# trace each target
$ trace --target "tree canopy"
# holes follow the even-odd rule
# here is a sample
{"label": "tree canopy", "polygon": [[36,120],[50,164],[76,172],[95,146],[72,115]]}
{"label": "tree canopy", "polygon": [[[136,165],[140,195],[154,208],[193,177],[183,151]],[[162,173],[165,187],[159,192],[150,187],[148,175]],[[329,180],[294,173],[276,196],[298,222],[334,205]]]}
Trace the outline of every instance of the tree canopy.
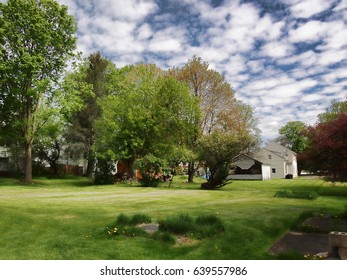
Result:
{"label": "tree canopy", "polygon": [[322,172],[333,178],[335,180],[345,180],[347,176],[347,112],[345,107],[346,102],[338,102],[334,101],[326,111],[326,113],[322,113],[318,117],[319,122],[313,126],[309,126],[306,131],[306,135],[308,139],[308,144],[305,150],[299,155],[299,159],[304,162],[304,167],[310,171],[315,172]]}
{"label": "tree canopy", "polygon": [[1,23],[0,38],[0,110],[2,112],[1,133],[10,137],[15,137],[23,144],[25,151],[25,183],[32,183],[32,146],[38,126],[38,116],[44,98],[48,98],[54,92],[53,87],[60,77],[68,59],[73,56],[76,45],[76,23],[73,17],[68,14],[66,6],[61,6],[54,0],[8,0],[6,4],[0,2],[0,19]]}
{"label": "tree canopy", "polygon": [[129,66],[119,69],[119,76],[115,94],[107,96],[101,103],[102,112],[101,117],[98,121],[98,135],[97,152],[102,156],[107,156],[114,159],[127,159],[130,166],[134,164],[135,160],[150,154],[162,158],[168,158],[177,145],[185,146],[196,131],[196,124],[199,119],[199,109],[195,98],[190,95],[187,87],[164,73],[162,70],[153,65],[140,64],[136,66]]}

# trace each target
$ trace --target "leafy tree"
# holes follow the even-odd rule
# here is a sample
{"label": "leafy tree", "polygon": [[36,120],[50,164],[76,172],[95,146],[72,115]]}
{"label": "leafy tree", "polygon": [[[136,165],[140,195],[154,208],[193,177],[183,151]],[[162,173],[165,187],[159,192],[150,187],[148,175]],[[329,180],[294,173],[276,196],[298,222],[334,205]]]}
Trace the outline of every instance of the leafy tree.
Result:
{"label": "leafy tree", "polygon": [[72,57],[76,46],[76,39],[74,35],[76,30],[76,24],[73,17],[68,14],[66,6],[60,6],[55,0],[8,0],[6,4],[0,2],[0,19],[1,23],[0,36],[0,111],[2,112],[1,133],[13,138],[24,144],[25,156],[25,183],[32,183],[32,147],[38,127],[38,116],[44,98],[53,94],[53,86],[58,80],[67,60]]}
{"label": "leafy tree", "polygon": [[[227,128],[231,130],[240,129],[246,130],[253,133],[256,139],[259,135],[259,131],[256,127],[256,121],[252,114],[252,109],[234,98],[234,92],[229,83],[227,83],[221,74],[209,68],[209,64],[200,58],[193,56],[183,67],[170,70],[170,74],[180,81],[187,83],[190,89],[191,94],[199,100],[199,104],[202,111],[202,115],[199,124],[199,129],[190,142],[190,149],[197,150],[200,137],[204,135],[211,135],[214,131]],[[188,167],[188,181],[192,183],[194,174],[201,163],[196,164],[195,160],[190,160]]]}
{"label": "leafy tree", "polygon": [[65,144],[65,140],[63,137],[65,126],[64,120],[60,113],[60,109],[58,105],[54,106],[46,103],[52,101],[47,99],[45,105],[43,105],[38,116],[39,122],[38,120],[39,125],[36,134],[36,139],[33,145],[33,156],[43,162],[49,163],[54,175],[58,175],[58,164],[61,158],[63,146]]}
{"label": "leafy tree", "polygon": [[295,152],[298,153],[302,152],[306,148],[308,141],[308,140],[305,134],[306,124],[300,121],[291,121],[293,122],[289,122],[284,126],[279,129],[279,134],[281,135],[279,139],[279,140],[281,144],[282,145]]}
{"label": "leafy tree", "polygon": [[304,160],[307,167],[312,171],[328,172],[333,179],[346,179],[347,169],[347,113],[343,113],[329,122],[318,123],[316,126],[310,127],[308,130],[309,144],[308,148],[299,156]]}
{"label": "leafy tree", "polygon": [[346,101],[333,101],[330,106],[325,110],[327,111],[318,115],[318,122],[321,123],[326,123],[335,119],[339,117],[342,113],[346,113],[347,111],[347,98]]}
{"label": "leafy tree", "polygon": [[112,80],[115,74],[115,68],[112,62],[102,57],[100,53],[90,54],[87,60],[83,63],[65,80],[66,84],[66,89],[69,93],[71,87],[80,88],[80,92],[75,97],[77,102],[80,102],[79,108],[75,109],[72,113],[68,114],[67,120],[68,124],[68,129],[66,134],[67,142],[69,146],[67,150],[73,157],[86,159],[88,163],[86,173],[89,177],[93,175],[96,157],[94,149],[95,136],[95,121],[101,116],[101,111],[99,103],[107,95],[111,93],[112,89]]}
{"label": "leafy tree", "polygon": [[116,94],[107,96],[101,103],[102,115],[97,125],[99,134],[97,146],[97,153],[105,155],[109,155],[114,159],[127,160],[131,170],[136,159],[144,157],[149,154],[162,159],[168,158],[172,152],[174,147],[178,145],[185,146],[196,131],[196,124],[199,119],[199,108],[195,99],[189,93],[189,89],[171,77],[166,76],[164,72],[155,66],[143,64],[135,66],[129,66],[119,69],[116,90]]}
{"label": "leafy tree", "polygon": [[[306,133],[306,128],[307,130],[306,124],[300,121],[293,121],[288,123],[284,126],[279,129],[280,138],[279,136],[278,141],[282,145],[293,151],[298,154],[302,153],[308,146],[309,140]],[[300,176],[304,163],[299,155],[298,158],[298,172]]]}
{"label": "leafy tree", "polygon": [[199,153],[199,158],[205,161],[205,166],[209,168],[210,174],[207,182],[200,185],[204,189],[216,189],[222,187],[228,183],[228,177],[230,169],[230,165],[238,155],[247,150],[249,144],[252,140],[249,134],[245,133],[235,133],[233,134],[227,131],[215,130],[210,135],[205,135],[198,141]]}

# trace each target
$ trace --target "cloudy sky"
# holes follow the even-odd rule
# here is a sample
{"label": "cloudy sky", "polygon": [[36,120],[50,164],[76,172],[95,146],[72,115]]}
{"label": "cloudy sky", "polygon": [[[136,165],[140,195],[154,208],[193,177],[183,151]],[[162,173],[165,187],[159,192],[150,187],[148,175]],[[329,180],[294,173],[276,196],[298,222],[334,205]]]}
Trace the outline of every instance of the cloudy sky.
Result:
{"label": "cloudy sky", "polygon": [[256,115],[260,121],[260,127],[264,139],[271,139],[277,136],[278,129],[289,121],[299,120],[309,124],[315,124],[317,114],[323,112],[330,104],[332,100],[345,100],[347,94],[347,0],[116,0],[57,0],[68,6],[70,14],[74,15],[78,23],[78,48],[86,55],[99,51],[119,67],[140,62],[153,63],[164,69],[184,64],[194,55],[198,56],[209,63],[212,68],[223,74],[235,90],[237,98],[254,107]]}

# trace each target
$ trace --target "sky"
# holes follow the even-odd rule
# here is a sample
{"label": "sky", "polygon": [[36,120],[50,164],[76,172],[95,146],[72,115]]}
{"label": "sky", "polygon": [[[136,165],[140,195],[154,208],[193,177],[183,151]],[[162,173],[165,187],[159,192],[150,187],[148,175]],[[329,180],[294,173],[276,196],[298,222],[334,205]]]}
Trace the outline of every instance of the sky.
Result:
{"label": "sky", "polygon": [[302,121],[308,124],[315,124],[318,114],[324,112],[333,100],[340,101],[347,99],[347,0],[183,0],[58,0],[58,3],[69,6],[69,13],[74,16],[78,24],[78,48],[86,56],[99,51],[104,56],[111,60],[119,67],[129,64],[144,63],[153,63],[164,69],[181,66],[195,55],[208,62],[211,68],[221,73],[234,89],[236,98],[253,107],[261,129],[263,139],[270,140],[278,136],[278,130],[289,121]]}

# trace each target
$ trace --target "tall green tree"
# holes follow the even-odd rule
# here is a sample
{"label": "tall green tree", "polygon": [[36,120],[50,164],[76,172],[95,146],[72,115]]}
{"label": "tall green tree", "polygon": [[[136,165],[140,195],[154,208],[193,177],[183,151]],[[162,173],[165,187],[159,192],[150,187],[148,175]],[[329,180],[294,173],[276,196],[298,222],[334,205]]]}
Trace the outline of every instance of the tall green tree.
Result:
{"label": "tall green tree", "polygon": [[199,108],[196,99],[190,95],[188,87],[168,76],[160,69],[153,65],[142,64],[134,66],[129,66],[119,69],[116,93],[105,98],[102,103],[102,115],[98,122],[99,136],[97,146],[97,152],[101,155],[110,159],[122,159],[128,161],[128,165],[132,167],[136,159],[151,155],[160,158],[169,158],[173,151],[175,146],[185,147],[196,132],[196,125],[199,121]]}
{"label": "tall green tree", "polygon": [[279,129],[279,133],[280,135],[279,139],[278,139],[281,144],[282,145],[293,151],[297,153],[302,153],[300,152],[304,151],[308,144],[308,139],[305,132],[306,130],[306,125],[304,122],[298,121],[291,121]]}
{"label": "tall green tree", "polygon": [[105,96],[109,94],[113,91],[112,82],[114,78],[116,69],[113,63],[106,58],[102,57],[100,53],[96,53],[90,55],[66,81],[66,83],[70,85],[66,87],[69,92],[74,83],[78,87],[84,86],[84,90],[82,89],[77,93],[80,104],[80,108],[73,111],[68,117],[68,129],[66,135],[69,147],[68,151],[76,158],[83,158],[87,160],[87,166],[86,175],[91,176],[94,170],[95,162],[95,155],[94,146],[96,134],[95,122],[101,115],[101,109],[99,104]]}
{"label": "tall green tree", "polygon": [[65,68],[67,60],[73,56],[76,45],[75,31],[77,27],[74,18],[68,14],[67,7],[59,5],[55,0],[8,0],[6,4],[0,2],[0,19],[1,23],[0,34],[0,111],[2,112],[1,133],[15,136],[24,145],[25,155],[25,183],[32,183],[32,146],[38,126],[37,116],[44,98],[54,93],[53,87],[60,77],[61,71]]}
{"label": "tall green tree", "polygon": [[291,121],[279,129],[279,133],[280,135],[278,139],[279,143],[289,149],[298,154],[297,160],[298,166],[298,174],[300,175],[304,167],[304,162],[300,154],[307,148],[309,143],[309,139],[307,136],[307,127],[305,123],[300,121]]}

